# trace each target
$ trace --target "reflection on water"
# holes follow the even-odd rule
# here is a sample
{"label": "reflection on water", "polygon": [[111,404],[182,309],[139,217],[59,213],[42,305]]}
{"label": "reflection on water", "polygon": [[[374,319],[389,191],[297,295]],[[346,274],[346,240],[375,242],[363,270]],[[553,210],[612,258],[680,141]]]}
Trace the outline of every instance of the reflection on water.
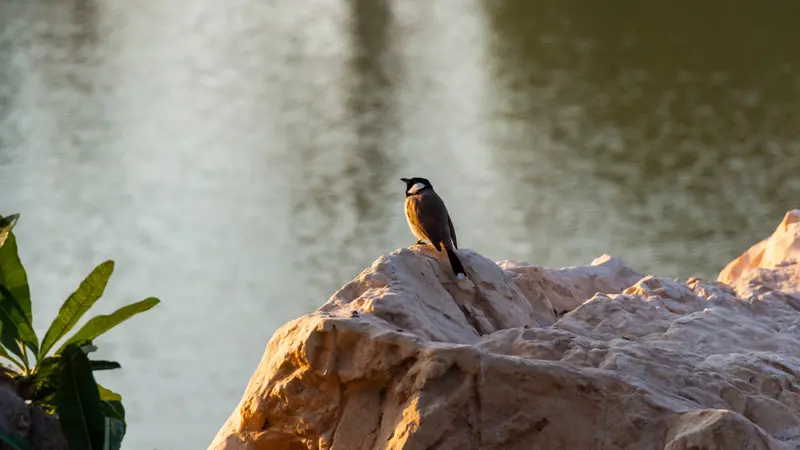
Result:
{"label": "reflection on water", "polygon": [[700,3],[687,10],[667,5],[445,0],[436,2],[337,0],[272,4],[251,1],[109,2],[101,0],[6,0],[0,6],[0,214],[22,212],[18,231],[33,285],[37,329],[43,332],[62,300],[94,265],[106,258],[117,259],[117,272],[100,307],[104,312],[149,295],[159,295],[165,303],[99,341],[103,356],[122,361],[125,370],[102,375],[102,381],[124,393],[131,423],[126,448],[195,449],[205,446],[237,402],[268,338],[280,324],[314,308],[382,253],[413,242],[402,215],[402,176],[427,176],[446,200],[463,244],[496,259],[521,259],[550,266],[581,264],[604,252],[616,254],[642,270],[669,276],[714,275],[726,261],[769,232],[798,196],[800,67],[792,45],[800,36],[794,21],[800,5],[780,4],[721,9]]}
{"label": "reflection on water", "polygon": [[[485,10],[495,34],[491,46],[492,71],[500,93],[495,108],[497,142],[492,148],[500,164],[517,174],[511,184],[535,195],[536,208],[527,196],[512,196],[516,207],[525,211],[522,241],[535,242],[544,228],[551,234],[571,237],[557,240],[559,249],[542,239],[534,252],[563,262],[587,248],[586,236],[597,235],[595,242],[646,269],[670,275],[713,274],[725,260],[770,229],[768,217],[780,217],[793,203],[799,185],[794,173],[800,160],[797,127],[800,123],[795,98],[798,91],[798,65],[792,47],[784,44],[799,37],[786,8],[727,10],[700,4],[691,12],[667,5],[649,7],[625,1],[625,6],[507,1],[492,3]],[[535,167],[539,170],[512,171],[511,167]],[[564,211],[564,200],[580,207]],[[571,256],[562,255],[565,245]]]}

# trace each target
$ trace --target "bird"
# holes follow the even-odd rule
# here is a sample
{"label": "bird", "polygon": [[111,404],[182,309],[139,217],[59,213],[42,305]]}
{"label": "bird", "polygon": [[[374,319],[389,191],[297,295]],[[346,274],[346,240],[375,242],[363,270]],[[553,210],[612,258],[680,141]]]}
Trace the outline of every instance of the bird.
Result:
{"label": "bird", "polygon": [[411,178],[400,178],[406,184],[405,201],[405,215],[409,226],[413,235],[418,238],[417,244],[424,244],[429,241],[438,252],[445,251],[453,271],[460,280],[466,278],[466,273],[456,253],[458,247],[455,229],[444,202],[434,190],[430,181],[424,178],[415,177]]}

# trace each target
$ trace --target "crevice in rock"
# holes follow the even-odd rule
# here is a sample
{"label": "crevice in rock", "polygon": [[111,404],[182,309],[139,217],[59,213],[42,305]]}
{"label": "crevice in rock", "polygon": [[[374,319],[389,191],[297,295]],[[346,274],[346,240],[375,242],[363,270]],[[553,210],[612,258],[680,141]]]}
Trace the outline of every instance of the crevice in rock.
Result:
{"label": "crevice in rock", "polygon": [[376,429],[372,431],[376,434],[381,428],[382,430],[383,421],[385,413],[385,404],[387,396],[387,389],[384,385],[379,392],[379,398],[378,407],[380,410]]}
{"label": "crevice in rock", "polygon": [[465,305],[458,301],[456,296],[447,285],[439,276],[433,261],[427,261],[433,270],[434,275],[436,279],[447,293],[452,301],[456,304],[464,316],[466,321],[476,332],[480,336],[486,334],[478,322]]}
{"label": "crevice in rock", "polygon": [[465,319],[475,330],[479,336],[485,335],[480,326],[477,320],[468,310],[465,305],[458,304],[459,308],[464,315]]}
{"label": "crevice in rock", "polygon": [[399,376],[401,377],[405,375],[416,362],[416,358],[413,356],[407,356],[400,361],[394,368],[390,369],[390,378],[393,379],[397,378]]}
{"label": "crevice in rock", "polygon": [[337,410],[334,419],[335,424],[330,432],[331,446],[330,448],[336,448],[336,438],[338,430],[344,416],[344,412],[346,405],[346,400],[345,393],[346,395],[347,384],[339,381],[338,386],[339,387],[338,398]]}
{"label": "crevice in rock", "polygon": [[451,434],[448,430],[444,430],[441,434],[441,436],[433,443],[428,447],[427,446],[426,450],[436,450],[442,447],[442,446],[446,441]]}
{"label": "crevice in rock", "polygon": [[480,388],[483,376],[483,362],[481,361],[480,373],[476,373],[473,378],[473,399],[475,410],[475,414],[473,427],[477,442],[477,448],[480,448],[483,443],[481,428],[482,428],[481,423],[482,405]]}
{"label": "crevice in rock", "polygon": [[545,417],[543,417],[543,418],[533,423],[532,429],[535,433],[539,433],[540,432],[546,427],[549,425],[549,421],[550,420]]}
{"label": "crevice in rock", "polygon": [[359,448],[364,449],[372,449],[376,448],[377,442],[381,434],[381,430],[383,429],[386,406],[387,392],[387,387],[383,386],[379,391],[378,396],[378,417],[373,427],[366,435]]}
{"label": "crevice in rock", "polygon": [[492,332],[504,328],[499,325],[503,322],[497,317],[499,316],[495,310],[492,306],[491,302],[487,301],[485,294],[480,290],[476,288],[476,298],[480,304],[486,308],[478,308],[484,313],[484,317],[489,321],[493,329],[494,330],[487,330],[487,334]]}

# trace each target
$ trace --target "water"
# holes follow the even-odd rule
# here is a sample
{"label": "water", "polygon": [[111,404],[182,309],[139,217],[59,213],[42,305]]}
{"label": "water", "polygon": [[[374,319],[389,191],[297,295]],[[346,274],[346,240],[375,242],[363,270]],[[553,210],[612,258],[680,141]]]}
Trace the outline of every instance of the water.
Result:
{"label": "water", "polygon": [[286,321],[314,309],[381,254],[414,242],[402,216],[402,176],[428,176],[449,206],[462,244],[495,259],[519,259],[550,266],[580,265],[603,253],[614,253],[642,271],[668,276],[714,276],[727,261],[772,230],[787,209],[798,207],[800,152],[800,64],[793,43],[799,42],[798,3],[657,5],[583,2],[319,0],[303,2],[217,1],[0,0],[0,214],[23,213],[17,231],[32,285],[36,329],[43,333],[62,301],[95,264],[112,257],[118,266],[98,313],[156,294],[164,303],[99,340],[101,356],[121,361],[124,370],[102,374],[101,381],[124,395],[130,423],[125,449],[203,449],[236,405],[273,331]]}

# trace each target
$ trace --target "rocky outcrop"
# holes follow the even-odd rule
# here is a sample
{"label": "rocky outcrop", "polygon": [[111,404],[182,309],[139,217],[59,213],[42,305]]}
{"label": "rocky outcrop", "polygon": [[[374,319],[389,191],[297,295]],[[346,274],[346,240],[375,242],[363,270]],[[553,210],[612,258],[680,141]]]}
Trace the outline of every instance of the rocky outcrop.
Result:
{"label": "rocky outcrop", "polygon": [[441,257],[422,245],[385,255],[331,297],[319,310],[284,325],[274,334],[241,402],[208,448],[218,450],[317,449],[349,450],[392,449],[791,449],[800,445],[800,297],[796,297],[800,273],[793,254],[800,245],[800,211],[791,211],[770,238],[752,248],[722,271],[718,282],[693,278],[686,282],[640,275],[613,257],[603,256],[588,266],[556,270],[515,262],[495,263],[470,250],[459,251],[471,280],[456,280]]}
{"label": "rocky outcrop", "polygon": [[40,407],[29,404],[19,396],[12,380],[4,373],[0,373],[0,433],[4,433],[0,441],[0,449],[4,450],[12,447],[4,443],[7,438],[26,445],[31,450],[68,450],[68,446],[57,417],[44,411]]}

